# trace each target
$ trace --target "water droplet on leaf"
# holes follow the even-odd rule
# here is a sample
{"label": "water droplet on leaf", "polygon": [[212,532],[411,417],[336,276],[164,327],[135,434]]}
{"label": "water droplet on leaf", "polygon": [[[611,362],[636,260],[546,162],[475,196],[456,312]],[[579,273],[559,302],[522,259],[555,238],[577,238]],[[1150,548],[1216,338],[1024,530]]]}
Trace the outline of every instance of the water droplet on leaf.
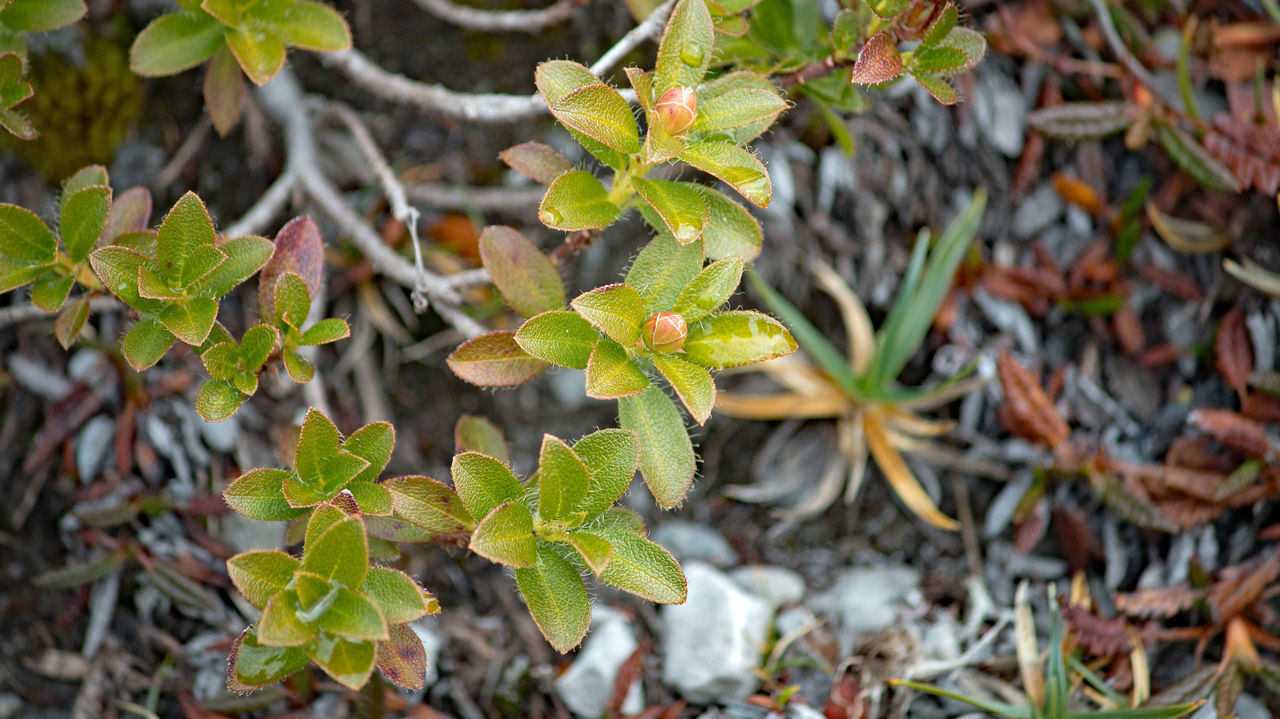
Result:
{"label": "water droplet on leaf", "polygon": [[685,42],[680,49],[680,59],[687,65],[694,67],[701,66],[705,55],[703,48],[699,44],[692,42]]}

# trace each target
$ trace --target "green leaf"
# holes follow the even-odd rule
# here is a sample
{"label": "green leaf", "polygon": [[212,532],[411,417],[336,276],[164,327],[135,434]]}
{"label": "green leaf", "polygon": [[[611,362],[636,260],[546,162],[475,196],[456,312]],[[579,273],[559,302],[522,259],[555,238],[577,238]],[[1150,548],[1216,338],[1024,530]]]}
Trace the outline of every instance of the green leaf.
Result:
{"label": "green leaf", "polygon": [[714,25],[704,0],[680,0],[672,11],[661,39],[656,61],[653,80],[655,96],[660,96],[671,88],[681,86],[695,88],[701,83],[712,60],[715,38]]}
{"label": "green leaf", "polygon": [[527,351],[520,339],[519,331],[500,330],[483,334],[466,341],[450,354],[446,361],[449,367],[459,378],[480,386],[500,387],[520,385],[538,377],[548,369],[546,356]]}
{"label": "green leaf", "polygon": [[233,481],[223,492],[223,499],[231,509],[249,518],[266,521],[280,521],[305,516],[308,512],[291,507],[284,498],[282,487],[284,480],[293,476],[291,472],[279,469],[261,468],[251,470]]}
{"label": "green leaf", "polygon": [[60,228],[62,240],[69,257],[76,263],[84,261],[95,247],[105,225],[111,201],[111,188],[103,186],[89,186],[63,196],[60,218]]}
{"label": "green leaf", "polygon": [[682,244],[686,245],[701,237],[708,220],[708,210],[695,186],[691,184],[661,180],[642,180],[636,179],[634,184],[640,197],[654,209],[672,235]]}
{"label": "green leaf", "polygon": [[640,452],[640,444],[635,432],[622,429],[604,429],[584,436],[573,445],[573,450],[584,462],[589,472],[590,483],[585,497],[577,508],[586,512],[586,519],[591,520],[613,506],[626,492],[638,467]]}
{"label": "green leaf", "polygon": [[195,297],[184,300],[169,302],[159,314],[158,318],[165,328],[177,338],[192,346],[198,346],[204,343],[210,332],[215,321],[218,308],[217,301],[202,297]]}
{"label": "green leaf", "polygon": [[275,594],[265,606],[257,625],[257,634],[259,642],[266,646],[293,647],[305,645],[316,636],[317,631],[315,626],[300,619],[298,615],[303,611],[298,599],[298,591],[290,589]]}
{"label": "green leaf", "polygon": [[913,68],[909,71],[914,80],[940,103],[944,105],[954,105],[958,100],[958,93],[946,80],[939,76]]}
{"label": "green leaf", "polygon": [[505,438],[500,429],[486,418],[472,415],[461,415],[455,425],[454,437],[457,451],[474,451],[497,459],[505,464],[510,465],[510,454]]}
{"label": "green leaf", "polygon": [[55,336],[64,350],[69,349],[78,337],[86,323],[90,309],[89,296],[82,295],[63,308],[55,322]]}
{"label": "green leaf", "polygon": [[696,461],[691,440],[678,410],[669,398],[657,387],[652,386],[634,397],[623,398],[618,401],[620,426],[637,434],[641,451],[639,465],[643,478],[658,504],[665,508],[674,507],[682,501],[691,486],[696,468]]}
{"label": "green leaf", "polygon": [[601,83],[599,79],[586,67],[578,63],[565,60],[555,60],[539,63],[535,73],[535,83],[538,91],[549,108],[569,93],[584,86]]}
{"label": "green leaf", "polygon": [[550,184],[539,208],[539,218],[545,225],[554,229],[570,231],[605,227],[619,218],[620,210],[608,197],[607,191],[597,178],[589,172],[580,170],[563,173]]}
{"label": "green leaf", "polygon": [[259,86],[263,86],[273,78],[283,66],[286,54],[285,44],[273,33],[230,28],[225,31],[226,44],[230,47],[241,67],[252,82]]}
{"label": "green leaf", "polygon": [[575,531],[568,534],[570,544],[578,554],[591,572],[598,577],[604,572],[613,556],[613,548],[609,541],[599,535],[586,531]]}
{"label": "green leaf", "polygon": [[710,315],[726,303],[738,287],[744,268],[743,259],[736,257],[729,257],[713,263],[705,268],[683,288],[671,309],[684,317],[687,323],[693,324]]}
{"label": "green leaf", "polygon": [[85,15],[87,8],[83,0],[11,0],[0,12],[0,24],[11,30],[21,32],[45,32],[71,25]]}
{"label": "green leaf", "polygon": [[[716,94],[700,103],[693,130],[710,133],[727,131],[750,126],[771,125],[782,111],[788,108],[787,102],[771,86],[767,89],[758,87],[735,87]],[[734,136],[735,143],[741,143],[745,141]]]}
{"label": "green leaf", "polygon": [[1165,122],[1156,122],[1156,128],[1159,141],[1174,162],[1200,184],[1210,189],[1221,192],[1239,193],[1242,189],[1236,177],[1192,137],[1178,127]]}
{"label": "green leaf", "polygon": [[301,567],[299,560],[279,550],[256,550],[239,553],[226,561],[229,578],[248,602],[261,610],[274,595],[284,590],[292,580],[294,571]]}
{"label": "green leaf", "polygon": [[296,329],[300,329],[304,322],[309,311],[312,299],[305,281],[297,274],[290,272],[279,276],[274,287],[274,301],[273,305],[278,314],[271,319],[277,323],[282,322]]}
{"label": "green leaf", "polygon": [[471,551],[494,562],[513,567],[531,567],[537,560],[537,543],[533,528],[533,516],[528,507],[517,501],[500,504],[481,521],[472,534],[469,546]]}
{"label": "green leaf", "polygon": [[364,515],[385,516],[392,514],[394,509],[391,494],[383,485],[370,482],[353,480],[343,488],[350,493]]}
{"label": "green leaf", "polygon": [[966,57],[966,63],[955,70],[956,73],[973,67],[983,59],[987,50],[987,43],[985,37],[980,33],[967,27],[956,27],[941,41],[940,46],[957,49],[964,53]]}
{"label": "green leaf", "polygon": [[287,46],[322,52],[332,52],[348,50],[353,45],[349,27],[339,12],[323,3],[312,0],[295,0],[281,16],[270,21],[269,28]]}
{"label": "green leaf", "polygon": [[524,487],[507,466],[494,458],[472,452],[465,452],[454,456],[452,461],[451,472],[456,491],[472,517],[485,517],[501,504],[518,500],[524,495]]}
{"label": "green leaf", "polygon": [[621,153],[630,154],[638,152],[640,148],[638,128],[630,107],[618,91],[601,83],[597,83],[580,87],[564,95],[549,107],[551,112],[562,124]]}
{"label": "green leaf", "polygon": [[330,497],[345,488],[352,480],[370,465],[367,461],[345,451],[340,451],[324,463],[322,469],[323,484],[321,490]]}
{"label": "green leaf", "polygon": [[797,346],[787,329],[775,320],[758,312],[748,311],[731,311],[717,314],[691,325],[684,345],[685,357],[690,362],[715,370],[752,364],[792,353]]}
{"label": "green leaf", "polygon": [[585,319],[575,312],[565,310],[546,312],[528,319],[514,334],[514,340],[525,352],[539,360],[562,366],[578,369],[585,369],[594,348],[600,336],[598,331]]}
{"label": "green leaf", "polygon": [[497,289],[510,307],[526,318],[548,311],[563,309],[567,300],[560,275],[550,259],[521,233],[509,227],[492,226],[485,228],[479,239],[479,252],[485,268]]}
{"label": "green leaf", "polygon": [[633,346],[639,337],[640,326],[646,318],[643,299],[637,290],[625,284],[614,284],[600,287],[580,295],[571,302],[571,306],[580,315],[607,336],[623,346]]}
{"label": "green leaf", "polygon": [[289,377],[295,382],[300,383],[309,383],[314,376],[314,365],[298,352],[286,350],[281,352],[281,358],[284,364]]}
{"label": "green leaf", "polygon": [[[109,186],[109,176],[106,168],[100,165],[90,165],[80,169],[63,181],[61,190],[63,201],[80,190],[93,186]],[[0,84],[3,84],[3,78],[0,78]]]}
{"label": "green leaf", "polygon": [[272,242],[266,238],[254,236],[244,236],[230,239],[220,243],[215,248],[227,258],[198,282],[194,288],[195,294],[212,298],[221,298],[262,268],[272,254]]}
{"label": "green leaf", "polygon": [[214,378],[205,381],[199,389],[195,402],[195,409],[204,421],[214,423],[223,421],[234,415],[247,398],[232,380]]}
{"label": "green leaf", "polygon": [[547,433],[543,438],[539,458],[538,482],[539,494],[538,515],[541,520],[560,520],[579,510],[589,488],[590,480],[586,464],[565,442]]}
{"label": "green leaf", "polygon": [[[681,291],[702,267],[702,242],[683,246],[669,234],[663,233],[655,236],[637,256],[626,274],[625,284],[636,289],[645,301],[645,315],[670,310]],[[709,237],[714,227],[709,225],[705,234]]]}
{"label": "green leaf", "polygon": [[903,680],[894,679],[890,682],[898,686],[903,686],[937,696],[948,698],[968,704],[992,715],[1008,717],[1015,719],[1032,719],[1034,715],[1031,707],[984,700],[979,698],[960,694],[927,684]]}
{"label": "green leaf", "polygon": [[156,311],[162,306],[158,303],[142,298],[139,292],[138,284],[140,271],[148,262],[147,258],[140,253],[128,248],[112,246],[101,248],[89,255],[91,266],[104,287],[131,307],[142,312]]}
{"label": "green leaf", "polygon": [[154,365],[165,354],[175,341],[175,337],[155,316],[144,316],[127,331],[122,342],[122,351],[126,360],[135,371],[141,371]]}
{"label": "green leaf", "polygon": [[586,369],[585,388],[587,396],[598,399],[611,399],[632,396],[644,390],[649,384],[649,379],[628,355],[625,349],[617,343],[607,338],[601,338],[592,352]]}
{"label": "green leaf", "polygon": [[477,524],[455,491],[442,483],[424,476],[406,476],[388,480],[381,485],[390,492],[396,515],[417,526],[436,534],[461,534],[469,531]]}
{"label": "green leaf", "polygon": [[215,379],[230,380],[241,371],[241,355],[240,348],[233,342],[222,342],[209,346],[201,355],[201,360],[209,374]]}
{"label": "green leaf", "polygon": [[938,307],[949,288],[958,265],[967,254],[982,217],[986,201],[986,192],[980,189],[959,216],[951,222],[930,253],[927,266],[918,284],[918,291],[903,294],[893,306],[878,332],[876,350],[867,373],[869,386],[882,386],[895,379],[915,353],[928,331]]}
{"label": "green leaf", "polygon": [[248,329],[242,338],[240,346],[240,353],[243,359],[245,369],[255,371],[261,367],[274,349],[278,341],[279,337],[277,330],[269,325],[259,324]]}
{"label": "green leaf", "polygon": [[941,72],[966,67],[969,63],[969,58],[964,52],[958,49],[947,47],[934,47],[916,53],[912,58],[911,67],[917,70],[925,72]]}
{"label": "green leaf", "polygon": [[549,146],[535,142],[525,142],[509,148],[499,153],[500,159],[510,167],[526,177],[543,185],[548,185],[560,175],[573,169],[572,164],[558,152]]}
{"label": "green leaf", "polygon": [[322,485],[324,464],[339,451],[340,436],[335,424],[326,415],[312,407],[307,413],[302,424],[295,453],[295,466],[299,477],[306,485],[317,486]]}
{"label": "green leaf", "polygon": [[[231,648],[228,662],[236,682],[246,688],[251,689],[263,687],[283,679],[306,666],[309,658],[302,649],[295,647],[269,647],[259,643],[254,628],[250,628],[236,639]],[[228,688],[234,691],[244,691],[241,687],[232,686],[232,679],[228,678]]]}
{"label": "green leaf", "polygon": [[193,192],[187,192],[173,207],[163,220],[158,230],[156,246],[156,256],[160,269],[159,274],[180,289],[191,286],[215,268],[221,261],[215,261],[209,251],[215,247],[215,233],[212,221],[201,199]]}
{"label": "green leaf", "polygon": [[561,653],[568,652],[581,642],[591,623],[591,608],[582,579],[571,565],[548,547],[538,547],[536,563],[532,567],[516,569],[515,575],[518,588],[525,601],[536,624],[551,646]]}
{"label": "green leaf", "polygon": [[302,340],[301,345],[306,346],[324,345],[351,337],[351,327],[347,325],[347,321],[332,317],[328,317],[308,327],[306,331],[302,333]]}
{"label": "green leaf", "polygon": [[51,271],[51,265],[29,265],[12,261],[0,256],[0,293],[8,292],[31,282]]}
{"label": "green leaf", "polygon": [[329,501],[333,495],[325,491],[323,487],[316,487],[305,483],[295,476],[291,476],[284,481],[282,488],[286,499],[290,506],[297,508],[309,508]]}
{"label": "green leaf", "polygon": [[921,50],[927,50],[938,46],[952,32],[960,18],[960,11],[956,10],[956,6],[948,4],[942,13],[929,29],[929,34],[924,37],[916,51],[917,57]]}
{"label": "green leaf", "polygon": [[57,260],[58,239],[39,217],[27,209],[12,204],[0,204],[0,255],[28,264],[51,264]]}
{"label": "green leaf", "polygon": [[374,642],[349,640],[323,634],[307,647],[307,654],[327,674],[343,686],[357,692],[366,684],[374,666],[375,646]]}
{"label": "green leaf", "polygon": [[368,555],[367,538],[363,523],[358,516],[348,516],[329,527],[312,543],[307,546],[302,567],[327,579],[334,580],[346,587],[359,587],[363,584],[368,568]]}
{"label": "green leaf", "polygon": [[715,399],[715,386],[709,372],[704,368],[673,356],[663,355],[655,355],[653,359],[655,366],[669,382],[691,415],[698,424],[705,424],[710,415]]}
{"label": "green leaf", "polygon": [[711,188],[699,186],[698,190],[709,211],[709,220],[702,237],[707,258],[713,260],[736,256],[747,262],[754,260],[760,253],[763,235],[759,222],[743,207],[723,194]]}
{"label": "green leaf", "polygon": [[74,282],[72,277],[50,272],[37,280],[32,287],[31,296],[32,303],[45,311],[52,312],[59,310],[66,301]]}
{"label": "green leaf", "polygon": [[160,76],[176,74],[199,64],[211,57],[224,43],[223,25],[207,14],[173,13],[156,18],[136,37],[130,51],[130,68],[137,74],[144,76]]}
{"label": "green leaf", "polygon": [[772,184],[764,165],[754,155],[730,142],[713,141],[689,143],[678,157],[682,161],[723,181],[749,201],[760,207],[767,207],[772,197]]}
{"label": "green leaf", "polygon": [[652,541],[633,533],[615,529],[601,529],[596,532],[613,546],[613,557],[601,575],[601,579],[612,586],[652,602],[660,604],[678,604],[684,602],[687,596],[687,587],[684,575],[679,564],[667,550]]}
{"label": "green leaf", "polygon": [[376,667],[387,679],[404,689],[414,692],[424,687],[427,665],[426,654],[418,635],[409,627],[392,625],[389,629],[390,640],[376,644]]}
{"label": "green leaf", "polygon": [[436,603],[435,599],[404,572],[395,569],[371,566],[361,591],[366,593],[377,602],[388,624],[395,625],[410,622],[429,614]]}
{"label": "green leaf", "polygon": [[318,619],[328,608],[337,597],[337,588],[330,581],[319,575],[309,572],[298,570],[293,574],[293,584],[291,588],[296,590],[298,597],[299,605],[303,610],[304,615],[299,617],[304,621],[310,623]]}
{"label": "green leaf", "polygon": [[619,152],[596,140],[569,128],[569,133],[582,147],[603,164],[618,172],[625,172],[631,157]]}
{"label": "green leaf", "polygon": [[386,622],[379,608],[372,599],[365,595],[345,588],[340,588],[336,593],[335,599],[321,617],[319,623],[320,628],[329,634],[356,640],[376,641],[389,638]]}
{"label": "green leaf", "polygon": [[368,423],[354,432],[343,442],[340,448],[368,462],[368,466],[350,481],[356,482],[374,482],[390,460],[395,445],[395,431],[390,423],[383,421]]}

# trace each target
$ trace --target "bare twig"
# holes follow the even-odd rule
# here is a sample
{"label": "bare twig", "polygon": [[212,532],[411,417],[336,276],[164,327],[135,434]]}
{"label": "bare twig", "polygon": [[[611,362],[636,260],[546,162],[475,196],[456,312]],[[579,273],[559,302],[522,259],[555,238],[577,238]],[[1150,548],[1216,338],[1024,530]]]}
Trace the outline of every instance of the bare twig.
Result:
{"label": "bare twig", "polygon": [[446,21],[465,28],[487,32],[513,32],[536,33],[548,26],[562,22],[570,18],[575,10],[586,4],[590,0],[560,0],[548,7],[536,10],[488,11],[460,5],[448,0],[414,0],[420,7]]}
{"label": "bare twig", "polygon": [[167,187],[176,180],[183,170],[197,155],[207,140],[213,125],[206,115],[191,131],[156,178],[151,185],[151,189],[158,191]]}
{"label": "bare twig", "polygon": [[301,88],[291,72],[284,70],[270,83],[259,91],[263,106],[284,127],[286,138],[287,170],[296,173],[301,188],[357,247],[379,273],[400,284],[420,292],[434,303],[438,313],[466,336],[474,336],[483,332],[484,328],[458,308],[458,288],[477,283],[474,273],[461,273],[452,277],[439,276],[403,258],[386,245],[374,229],[348,205],[334,186],[322,172],[318,164],[313,134],[307,117]]}
{"label": "bare twig", "polygon": [[508,215],[526,213],[538,206],[545,192],[545,188],[540,186],[504,187],[470,187],[449,185],[440,183],[405,184],[405,192],[410,200],[425,205],[446,210],[490,212],[500,212]]}
{"label": "bare twig", "polygon": [[228,238],[262,233],[272,219],[278,214],[288,201],[291,193],[297,188],[298,180],[296,172],[291,168],[287,168],[276,179],[256,202],[239,220],[224,228],[223,232]]}
{"label": "bare twig", "polygon": [[[421,108],[426,111],[469,121],[494,123],[524,120],[547,112],[546,106],[539,95],[522,96],[490,93],[474,94],[454,91],[439,85],[419,82],[382,68],[356,49],[339,52],[322,54],[322,61],[346,75],[357,85],[384,99]],[[646,19],[621,38],[590,67],[591,72],[598,76],[610,69],[642,42],[659,36],[674,0],[668,0]],[[636,102],[633,90],[623,90],[622,94],[630,102]]]}

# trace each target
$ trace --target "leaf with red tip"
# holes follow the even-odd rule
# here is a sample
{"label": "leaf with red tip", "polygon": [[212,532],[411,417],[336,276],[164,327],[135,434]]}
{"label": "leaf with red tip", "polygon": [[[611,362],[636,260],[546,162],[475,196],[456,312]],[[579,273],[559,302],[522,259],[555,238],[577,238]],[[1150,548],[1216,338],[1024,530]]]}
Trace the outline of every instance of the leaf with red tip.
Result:
{"label": "leaf with red tip", "polygon": [[479,386],[500,387],[521,385],[543,374],[550,364],[531,356],[515,342],[515,331],[496,331],[480,335],[462,344],[447,358],[447,364],[458,377]]}

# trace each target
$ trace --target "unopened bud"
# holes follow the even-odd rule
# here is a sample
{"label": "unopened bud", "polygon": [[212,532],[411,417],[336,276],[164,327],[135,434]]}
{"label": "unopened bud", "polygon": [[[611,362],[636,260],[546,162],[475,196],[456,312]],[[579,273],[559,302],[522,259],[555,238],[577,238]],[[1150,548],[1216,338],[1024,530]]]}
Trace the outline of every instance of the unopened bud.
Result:
{"label": "unopened bud", "polygon": [[677,312],[661,312],[649,317],[642,326],[642,338],[646,346],[653,351],[663,353],[671,353],[679,351],[682,347],[687,335],[687,325],[685,319]]}
{"label": "unopened bud", "polygon": [[697,112],[697,98],[694,90],[688,87],[678,86],[667,91],[661,95],[655,104],[654,108],[663,128],[672,135],[680,136],[693,125]]}

